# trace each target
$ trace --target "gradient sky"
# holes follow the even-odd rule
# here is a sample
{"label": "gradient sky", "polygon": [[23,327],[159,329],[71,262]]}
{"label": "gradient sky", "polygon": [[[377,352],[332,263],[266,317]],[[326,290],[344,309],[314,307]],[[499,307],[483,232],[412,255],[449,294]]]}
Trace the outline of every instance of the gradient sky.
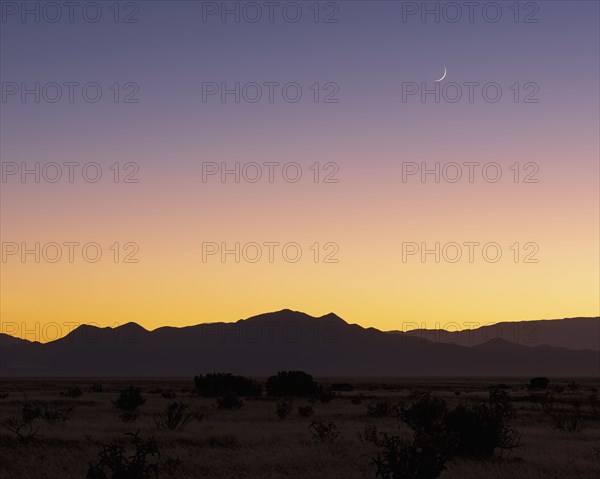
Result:
{"label": "gradient sky", "polygon": [[[287,307],[318,316],[333,311],[350,322],[385,329],[406,329],[409,322],[427,326],[599,315],[599,3],[590,1],[540,1],[535,23],[513,22],[512,2],[501,2],[503,16],[497,23],[486,22],[477,10],[474,22],[402,20],[403,1],[339,1],[338,23],[314,23],[309,2],[301,2],[304,18],[292,25],[276,14],[274,23],[202,21],[202,2],[184,1],[139,1],[138,23],[114,23],[106,1],[101,22],[87,23],[76,14],[74,23],[24,22],[11,17],[1,24],[1,82],[97,82],[104,88],[101,102],[20,102],[18,94],[2,101],[0,154],[3,163],[97,162],[104,168],[101,182],[26,182],[10,177],[1,186],[1,238],[3,243],[98,242],[104,258],[94,265],[81,260],[37,263],[10,256],[1,264],[1,329],[22,337],[50,323],[91,322],[105,326],[135,321],[148,328],[234,320]],[[202,82],[271,82],[297,82],[303,87],[302,101],[268,103],[202,101]],[[202,162],[270,162],[301,164],[304,179],[290,184],[277,175],[274,183],[202,181]],[[293,265],[276,256],[273,263],[202,261],[202,243],[297,242],[302,246],[303,258]],[[486,182],[477,169],[474,183],[402,181],[402,163],[497,162],[504,171],[498,183]],[[432,88],[447,67],[444,82],[497,82],[504,92],[498,103],[485,102],[476,88],[474,102],[402,100],[402,83],[413,82]],[[477,250],[474,262],[402,260],[402,243],[497,242],[504,254],[498,263],[486,262]],[[109,86],[115,82],[139,84],[138,104],[113,103]],[[113,183],[108,167],[133,161],[139,166],[138,183]],[[137,264],[113,263],[109,246],[114,243],[138,243]],[[316,162],[338,164],[337,183],[313,183],[309,167]],[[309,86],[315,82],[338,84],[337,103],[314,103]],[[314,263],[309,247],[316,242],[338,244],[337,263]],[[536,82],[538,103],[513,102],[511,84]],[[510,245],[539,244],[538,263],[513,262]],[[537,183],[513,182],[510,164],[538,164]],[[38,333],[36,340],[54,339]]]}

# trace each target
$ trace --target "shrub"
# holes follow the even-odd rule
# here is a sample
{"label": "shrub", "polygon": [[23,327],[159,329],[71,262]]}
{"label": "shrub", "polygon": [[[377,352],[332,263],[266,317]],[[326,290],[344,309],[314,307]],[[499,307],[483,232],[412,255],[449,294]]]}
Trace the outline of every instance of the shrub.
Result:
{"label": "shrub", "polygon": [[276,415],[277,415],[279,419],[283,420],[284,419],[291,413],[292,409],[292,403],[287,401],[279,401],[276,406]]}
{"label": "shrub", "polygon": [[19,440],[24,441],[32,439],[38,435],[39,427],[36,423],[36,420],[41,417],[41,411],[39,407],[37,407],[30,403],[24,403],[21,408],[18,415],[9,417],[1,423],[2,427],[3,427],[17,436]]}
{"label": "shrub", "polygon": [[411,397],[413,401],[409,406],[403,405],[398,410],[398,414],[402,421],[406,423],[413,432],[413,443],[407,443],[397,436],[383,434],[378,439],[376,429],[365,429],[365,439],[375,443],[379,447],[379,451],[371,462],[376,467],[376,475],[385,479],[433,479],[439,476],[445,467],[446,462],[451,459],[455,447],[452,435],[447,432],[445,421],[447,414],[447,407],[445,401],[431,396],[427,393],[413,393]]}
{"label": "shrub", "polygon": [[321,402],[325,404],[331,402],[335,397],[335,393],[329,390],[326,390],[321,388],[317,388],[315,395],[317,399]]}
{"label": "shrub", "polygon": [[218,409],[232,410],[239,409],[244,405],[243,401],[237,397],[238,396],[231,392],[227,392],[221,396],[216,398],[216,405]]}
{"label": "shrub", "polygon": [[411,445],[407,445],[401,438],[384,434],[381,439],[376,439],[380,450],[371,462],[376,467],[376,476],[385,479],[433,479],[438,477],[445,467],[446,462],[451,458],[451,450],[444,437],[430,438],[428,443],[419,443],[416,439]]}
{"label": "shrub", "polygon": [[310,405],[307,405],[303,406],[299,406],[297,410],[299,415],[302,417],[308,417],[312,415],[313,413],[313,407]]}
{"label": "shrub", "polygon": [[321,442],[332,443],[339,437],[339,432],[336,425],[334,423],[330,422],[327,424],[320,422],[314,422],[309,425],[308,429],[314,439]]}
{"label": "shrub", "polygon": [[91,388],[91,391],[97,393],[99,393],[103,391],[103,385],[99,383],[94,383]]}
{"label": "shrub", "polygon": [[439,398],[433,397],[428,393],[413,393],[411,397],[413,401],[408,407],[403,405],[400,409],[399,413],[400,419],[408,425],[414,432],[418,439],[436,436],[445,430],[445,421],[447,413],[447,406],[444,400]]}
{"label": "shrub", "polygon": [[359,441],[363,443],[369,443],[378,444],[378,430],[376,426],[366,424],[362,430],[357,434]]}
{"label": "shrub", "polygon": [[163,398],[168,399],[175,399],[176,397],[176,393],[174,390],[170,389],[161,389],[160,393]]}
{"label": "shrub", "polygon": [[368,405],[367,415],[373,417],[394,417],[398,415],[398,406],[393,404],[389,401],[380,401],[376,403]]}
{"label": "shrub", "polygon": [[134,452],[128,455],[125,447],[116,441],[103,446],[103,450],[99,453],[100,459],[94,466],[91,462],[86,476],[90,479],[146,479],[159,477],[159,465],[155,462],[150,462],[150,458],[160,455],[157,443],[153,437],[146,440],[139,438],[139,429],[135,434],[131,433],[126,433],[126,435],[131,437],[134,449]]}
{"label": "shrub", "polygon": [[496,449],[511,449],[520,445],[521,434],[510,426],[509,422],[513,417],[514,413],[508,393],[503,390],[491,389],[488,404],[478,404],[470,406],[459,406],[449,412],[445,420],[447,429],[456,439],[456,454],[461,456],[482,457],[490,457]]}
{"label": "shrub", "polygon": [[81,396],[82,392],[80,388],[78,387],[68,387],[66,390],[61,392],[60,395],[61,397],[76,398]]}
{"label": "shrub", "polygon": [[548,387],[549,383],[549,379],[545,377],[535,377],[530,380],[530,384],[529,385],[530,389],[545,389]]}
{"label": "shrub", "polygon": [[261,393],[261,386],[255,381],[243,376],[235,376],[229,373],[211,373],[204,376],[201,375],[194,378],[196,392],[204,397],[217,397],[225,395],[227,393],[231,393],[238,396],[259,396]]}
{"label": "shrub", "polygon": [[62,408],[46,406],[41,412],[39,417],[49,424],[62,424],[68,420],[69,416],[73,409],[72,407],[66,408]]}
{"label": "shrub", "polygon": [[580,432],[584,429],[586,425],[582,414],[580,404],[573,404],[569,410],[563,406],[557,406],[551,397],[544,405],[543,410],[548,419],[552,429],[570,432]]}
{"label": "shrub", "polygon": [[173,402],[166,407],[163,413],[154,415],[154,421],[157,427],[161,429],[166,429],[180,431],[184,429],[189,423],[201,417],[197,414],[188,412],[189,407],[190,406],[182,402]]}
{"label": "shrub", "polygon": [[115,406],[124,412],[120,416],[123,421],[134,421],[138,416],[138,407],[145,403],[145,399],[142,397],[140,389],[130,385],[128,388],[120,392],[118,399],[114,402]]}
{"label": "shrub", "polygon": [[[433,397],[428,393],[416,393],[412,395],[413,402],[409,406],[403,405],[399,412],[400,419],[407,424],[414,434],[412,445],[408,445],[391,436],[385,436],[380,457],[374,460],[381,477],[395,477],[391,471],[398,470],[400,475],[406,473],[405,468],[422,471],[406,477],[430,477],[426,474],[439,474],[447,460],[453,455],[477,457],[490,457],[496,449],[511,449],[520,445],[521,434],[510,426],[510,421],[515,416],[508,391],[492,387],[487,403],[468,405],[460,405],[449,412],[444,400]],[[431,461],[432,469],[427,468],[426,461]]]}
{"label": "shrub", "polygon": [[292,396],[305,397],[311,395],[317,391],[316,385],[311,375],[301,371],[279,371],[276,375],[269,377],[266,383],[266,388],[269,395],[274,396]]}

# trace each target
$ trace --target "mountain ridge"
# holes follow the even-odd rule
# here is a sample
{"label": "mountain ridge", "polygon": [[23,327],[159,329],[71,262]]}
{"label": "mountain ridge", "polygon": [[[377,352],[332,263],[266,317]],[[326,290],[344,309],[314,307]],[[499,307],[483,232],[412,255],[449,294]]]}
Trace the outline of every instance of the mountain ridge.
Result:
{"label": "mountain ridge", "polygon": [[534,375],[600,375],[600,352],[590,350],[577,351],[554,346],[527,346],[503,340],[492,341],[477,347],[433,341],[406,333],[387,332],[348,323],[333,313],[315,317],[297,311],[283,310],[254,316],[231,323],[206,323],[180,328],[163,326],[150,331],[135,323],[129,323],[113,328],[82,325],[64,337],[45,344],[19,340],[2,342],[0,349],[0,376],[182,376],[214,371],[227,371],[251,375],[268,375],[283,369],[302,369],[321,376],[400,376],[421,375],[444,376]]}

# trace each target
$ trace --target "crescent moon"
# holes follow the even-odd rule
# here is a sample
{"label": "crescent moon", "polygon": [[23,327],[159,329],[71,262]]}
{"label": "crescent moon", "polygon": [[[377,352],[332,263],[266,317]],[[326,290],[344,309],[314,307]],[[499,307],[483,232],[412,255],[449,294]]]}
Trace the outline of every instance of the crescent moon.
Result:
{"label": "crescent moon", "polygon": [[434,82],[439,82],[443,80],[446,77],[447,73],[446,67],[444,67],[444,72],[443,76],[439,79]]}

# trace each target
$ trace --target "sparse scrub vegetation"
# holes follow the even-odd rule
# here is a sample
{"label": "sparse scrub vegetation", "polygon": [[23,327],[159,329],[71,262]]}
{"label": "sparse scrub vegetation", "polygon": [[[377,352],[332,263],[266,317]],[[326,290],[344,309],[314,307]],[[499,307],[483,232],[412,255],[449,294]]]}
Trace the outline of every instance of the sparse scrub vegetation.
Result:
{"label": "sparse scrub vegetation", "polygon": [[22,441],[28,441],[38,436],[39,426],[36,420],[40,418],[41,414],[40,408],[30,403],[24,403],[21,407],[18,413],[5,419],[1,424],[3,428],[14,434]]}
{"label": "sparse scrub vegetation", "polygon": [[82,390],[78,387],[74,386],[76,387],[69,387],[65,390],[60,393],[61,398],[62,397],[71,398],[76,398],[81,396],[82,394]]}
{"label": "sparse scrub vegetation", "polygon": [[309,425],[308,429],[313,438],[318,441],[331,444],[337,440],[339,436],[339,432],[337,426],[333,422],[325,423],[318,421],[319,422],[314,422]]}
{"label": "sparse scrub vegetation", "polygon": [[[445,383],[424,379],[387,378],[385,390],[380,379],[337,380],[351,382],[355,392],[343,393],[328,405],[322,405],[314,393],[301,398],[288,396],[239,398],[245,403],[242,411],[231,411],[237,401],[221,409],[214,406],[216,398],[204,397],[192,390],[182,394],[187,379],[136,379],[133,385],[140,390],[146,403],[137,406],[137,425],[132,429],[116,417],[124,411],[115,405],[123,390],[128,390],[129,380],[103,378],[103,394],[91,394],[92,381],[79,385],[89,396],[77,399],[58,397],[71,383],[19,379],[13,382],[4,378],[0,388],[11,395],[0,403],[0,477],[81,479],[91,468],[98,477],[131,477],[136,449],[131,435],[124,436],[122,432],[141,430],[138,437],[146,442],[153,434],[161,453],[147,456],[146,465],[156,465],[160,479],[181,479],[187,477],[287,477],[291,479],[327,477],[354,479],[409,477],[432,479],[440,470],[439,479],[500,479],[505,477],[563,479],[569,477],[591,478],[600,475],[600,463],[594,440],[600,432],[600,422],[593,416],[593,387],[600,385],[596,378],[577,378],[580,387],[572,393],[567,379],[556,378],[546,390],[532,391],[522,379],[502,378],[507,387],[491,393],[489,387],[501,381],[492,379],[454,379]],[[367,416],[367,404],[387,403],[398,412],[382,417]],[[568,416],[575,412],[574,405],[579,405],[580,419],[586,423],[582,432],[569,432]],[[550,417],[544,409],[555,414],[564,409],[564,431],[551,429]],[[519,437],[503,434],[498,417],[506,418],[503,425],[522,434],[518,442],[503,442],[502,437]],[[275,410],[280,402],[294,405],[280,422]],[[162,391],[177,390],[177,399],[163,399]],[[17,422],[23,405],[27,404],[25,421]],[[562,384],[566,390],[559,396],[553,386]],[[515,449],[501,447],[522,443],[527,447]],[[362,398],[362,405],[353,405],[352,397]],[[3,426],[10,417],[9,425],[23,437]],[[198,412],[202,421],[188,418]],[[103,463],[98,455],[106,448]],[[337,381],[327,380],[325,388]],[[114,458],[115,470],[108,467]],[[147,470],[152,479],[155,472]]]}
{"label": "sparse scrub vegetation", "polygon": [[302,417],[309,417],[313,415],[313,407],[310,405],[305,405],[303,406],[299,406],[297,409],[298,414]]}
{"label": "sparse scrub vegetation", "polygon": [[144,404],[146,400],[142,396],[140,388],[135,387],[131,385],[126,389],[120,392],[118,399],[114,403],[117,408],[122,411],[119,417],[124,421],[134,421],[139,416],[138,408]]}
{"label": "sparse scrub vegetation", "polygon": [[514,410],[508,394],[505,390],[491,389],[487,403],[480,403],[472,405],[460,405],[448,413],[445,419],[447,430],[456,437],[456,455],[467,456],[479,458],[490,457],[496,449],[507,450],[514,449],[520,445],[521,433],[511,427],[510,422],[514,417]]}
{"label": "sparse scrub vegetation", "polygon": [[542,403],[542,409],[552,429],[568,432],[582,432],[586,425],[581,408],[580,404],[572,404],[568,406],[563,404],[558,405],[553,396],[544,396]]}
{"label": "sparse scrub vegetation", "polygon": [[159,449],[154,437],[147,439],[139,438],[139,430],[135,433],[126,433],[131,439],[133,451],[128,453],[127,448],[118,441],[114,441],[107,445],[103,446],[103,450],[99,453],[100,459],[96,464],[90,463],[87,475],[87,479],[145,479],[158,478],[160,470],[158,462],[152,460],[160,455]]}
{"label": "sparse scrub vegetation", "polygon": [[279,419],[283,420],[291,413],[292,409],[292,402],[290,401],[278,401],[276,405],[276,414]]}
{"label": "sparse scrub vegetation", "polygon": [[175,399],[176,397],[177,396],[175,391],[171,389],[161,389],[160,392],[162,398],[169,399]]}
{"label": "sparse scrub vegetation", "polygon": [[413,432],[412,444],[395,435],[385,434],[378,435],[376,430],[367,428],[360,438],[365,442],[372,442],[378,446],[378,453],[371,459],[378,477],[386,479],[432,479],[438,477],[446,466],[447,462],[456,456],[463,456],[479,458],[490,458],[496,449],[512,449],[520,445],[521,434],[509,425],[514,413],[508,392],[503,389],[491,388],[487,403],[460,405],[450,411],[444,399],[432,396],[428,393],[415,393],[411,396],[412,402],[408,405],[403,405],[399,410],[399,417]]}
{"label": "sparse scrub vegetation", "polygon": [[162,413],[154,415],[154,424],[160,429],[167,429],[175,431],[181,431],[192,421],[201,419],[201,416],[195,413],[189,411],[189,405],[179,401],[178,402],[174,402],[165,407],[165,409]]}
{"label": "sparse scrub vegetation", "polygon": [[440,438],[440,444],[436,443],[435,438],[429,438],[429,442],[420,443],[416,438],[412,444],[407,444],[398,436],[383,434],[376,442],[380,452],[371,460],[376,472],[376,476],[385,479],[436,479],[444,469],[447,462],[451,457],[451,447],[445,442],[445,438]]}
{"label": "sparse scrub vegetation", "polygon": [[39,417],[47,423],[52,425],[53,424],[61,424],[65,423],[68,419],[74,407],[62,408],[49,406],[45,406]]}
{"label": "sparse scrub vegetation", "polygon": [[390,401],[388,399],[384,401],[379,401],[373,404],[369,404],[367,410],[367,415],[371,417],[379,418],[384,417],[397,417],[399,413],[398,406]]}

